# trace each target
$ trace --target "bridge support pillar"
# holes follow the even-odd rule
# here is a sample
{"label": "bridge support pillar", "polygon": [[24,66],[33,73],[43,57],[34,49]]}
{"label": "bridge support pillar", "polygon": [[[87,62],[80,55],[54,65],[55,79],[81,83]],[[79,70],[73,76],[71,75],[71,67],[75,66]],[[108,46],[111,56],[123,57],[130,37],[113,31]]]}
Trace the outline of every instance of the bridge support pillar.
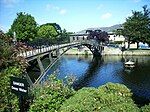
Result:
{"label": "bridge support pillar", "polygon": [[51,51],[49,54],[50,64],[52,64],[53,60]]}
{"label": "bridge support pillar", "polygon": [[59,47],[56,51],[57,58],[58,57],[60,57]]}
{"label": "bridge support pillar", "polygon": [[40,57],[38,57],[37,60],[41,73],[42,75],[45,71],[43,65],[40,59]]}

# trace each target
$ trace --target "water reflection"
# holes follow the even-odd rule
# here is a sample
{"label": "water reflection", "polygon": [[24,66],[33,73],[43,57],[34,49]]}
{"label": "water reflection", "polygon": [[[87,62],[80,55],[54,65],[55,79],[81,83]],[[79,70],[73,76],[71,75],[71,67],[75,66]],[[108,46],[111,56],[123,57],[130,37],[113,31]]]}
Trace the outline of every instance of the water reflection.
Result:
{"label": "water reflection", "polygon": [[79,88],[86,87],[88,84],[89,86],[90,81],[91,83],[94,78],[94,76],[95,78],[97,74],[99,69],[100,69],[100,65],[101,66],[103,62],[103,58],[101,57],[94,57],[90,63],[89,62],[89,66],[88,69],[87,69],[82,77],[79,77],[78,81],[75,82],[74,85],[73,85],[76,90],[81,89]]}
{"label": "water reflection", "polygon": [[[144,97],[148,99],[150,99],[150,70],[149,72],[150,64],[150,57],[148,56],[123,56],[125,57],[119,56],[104,56],[100,58],[94,58],[91,56],[86,57],[88,56],[70,55],[72,56],[65,56],[60,60],[52,67],[44,78],[45,80],[52,73],[56,70],[60,71],[61,76],[60,74],[59,78],[64,78],[66,75],[75,74],[78,80],[75,82],[74,87],[75,89],[79,89],[83,87],[96,87],[96,88],[109,82],[119,83],[124,84],[134,92],[136,96]],[[124,63],[129,60],[133,60],[136,64],[135,68],[130,70],[124,68]],[[139,97],[136,98],[140,99]]]}
{"label": "water reflection", "polygon": [[[79,89],[83,87],[96,87],[96,88],[108,82],[120,83],[124,84],[132,90],[136,95],[150,99],[150,74],[149,70],[150,66],[150,57],[144,56],[133,56],[135,57],[129,56],[124,57],[120,56],[104,56],[106,57],[98,58],[93,58],[91,61],[91,62],[86,63],[86,59],[82,58],[81,60],[81,58],[75,62],[77,65],[78,67],[73,68],[74,70],[73,74],[77,74],[77,78],[79,79],[76,83],[75,81],[74,87],[77,89]],[[129,60],[131,60],[131,59],[136,63],[136,67],[133,69],[125,69],[124,67],[124,63]],[[62,71],[59,72],[63,73],[63,70],[61,69]],[[77,63],[78,61],[80,64]],[[71,68],[73,67],[68,66]],[[86,67],[84,66],[87,65]],[[79,69],[84,69],[82,70]],[[83,67],[82,65],[83,63]]]}

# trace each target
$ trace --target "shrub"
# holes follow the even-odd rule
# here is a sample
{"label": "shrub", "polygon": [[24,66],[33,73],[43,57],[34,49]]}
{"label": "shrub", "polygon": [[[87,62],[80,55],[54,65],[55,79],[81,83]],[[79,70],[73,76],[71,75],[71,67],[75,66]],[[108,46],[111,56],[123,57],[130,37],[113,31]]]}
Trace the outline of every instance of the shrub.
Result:
{"label": "shrub", "polygon": [[149,105],[144,105],[146,106],[141,107],[141,112],[149,112],[150,110],[150,102]]}
{"label": "shrub", "polygon": [[100,109],[99,106],[100,104],[98,96],[97,90],[93,88],[83,88],[79,90],[74,96],[67,100],[66,101],[61,107],[60,110],[62,112],[89,112],[98,111]]}
{"label": "shrub", "polygon": [[122,44],[124,42],[122,41],[114,41],[114,44]]}
{"label": "shrub", "polygon": [[[25,69],[28,65],[27,61],[22,57],[16,55],[22,51],[28,50],[25,45],[24,45],[17,43],[15,45],[11,45],[13,44],[12,38],[8,37],[4,34],[2,34],[4,33],[0,34],[0,111],[5,112],[5,111],[18,112],[19,110],[18,102],[18,98],[12,92],[11,94],[10,83],[10,76],[19,77],[26,76],[24,75]],[[25,103],[27,103],[26,101]]]}
{"label": "shrub", "polygon": [[61,112],[111,112],[109,111],[114,112],[139,112],[139,108],[135,105],[133,100],[131,98],[132,94],[128,88],[126,86],[119,84],[118,84],[109,83],[105,85],[98,88],[99,89],[89,88],[84,88],[80,90],[72,97],[64,102],[60,109]]}
{"label": "shrub", "polygon": [[132,94],[130,90],[124,85],[120,84],[108,83],[107,84],[99,87],[98,90],[99,95],[100,99],[100,102],[102,106],[101,109],[101,111],[109,111],[111,110],[113,112],[132,112],[130,111],[135,112],[139,112],[139,109],[132,99]]}
{"label": "shrub", "polygon": [[35,95],[34,98],[33,103],[30,107],[29,112],[42,112],[40,111],[54,112],[58,110],[64,101],[74,94],[75,92],[74,90],[70,88],[66,85],[64,84],[63,80],[56,80],[56,79],[55,75],[51,75],[53,76],[50,76],[49,80],[44,82],[41,85],[37,85],[33,90],[33,94]]}
{"label": "shrub", "polygon": [[1,89],[0,96],[0,111],[7,111],[18,112],[19,110],[18,100],[17,96],[12,93],[11,94],[10,83],[10,76],[20,76],[21,72],[21,69],[15,66],[11,66],[7,68],[1,72],[0,79],[1,80],[0,83],[0,91]]}

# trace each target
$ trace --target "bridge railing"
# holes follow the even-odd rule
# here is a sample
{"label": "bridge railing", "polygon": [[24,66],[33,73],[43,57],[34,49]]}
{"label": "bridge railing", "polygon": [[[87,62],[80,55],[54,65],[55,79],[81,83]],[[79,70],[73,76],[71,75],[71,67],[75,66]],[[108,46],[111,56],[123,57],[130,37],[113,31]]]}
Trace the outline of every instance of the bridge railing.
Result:
{"label": "bridge railing", "polygon": [[21,56],[25,58],[29,57],[43,53],[54,50],[65,47],[73,45],[80,44],[79,42],[73,42],[71,43],[62,44],[47,46],[37,46],[36,49],[34,48],[28,51],[25,51],[18,54],[18,56]]}

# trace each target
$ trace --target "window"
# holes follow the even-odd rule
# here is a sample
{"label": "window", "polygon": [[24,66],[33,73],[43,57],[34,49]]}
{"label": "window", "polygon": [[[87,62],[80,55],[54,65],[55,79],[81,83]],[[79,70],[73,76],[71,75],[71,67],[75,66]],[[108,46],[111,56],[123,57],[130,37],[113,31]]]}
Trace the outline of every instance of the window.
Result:
{"label": "window", "polygon": [[79,39],[77,35],[77,41]]}
{"label": "window", "polygon": [[75,40],[75,37],[73,37],[73,40]]}
{"label": "window", "polygon": [[84,37],[83,35],[83,40],[85,40]]}

